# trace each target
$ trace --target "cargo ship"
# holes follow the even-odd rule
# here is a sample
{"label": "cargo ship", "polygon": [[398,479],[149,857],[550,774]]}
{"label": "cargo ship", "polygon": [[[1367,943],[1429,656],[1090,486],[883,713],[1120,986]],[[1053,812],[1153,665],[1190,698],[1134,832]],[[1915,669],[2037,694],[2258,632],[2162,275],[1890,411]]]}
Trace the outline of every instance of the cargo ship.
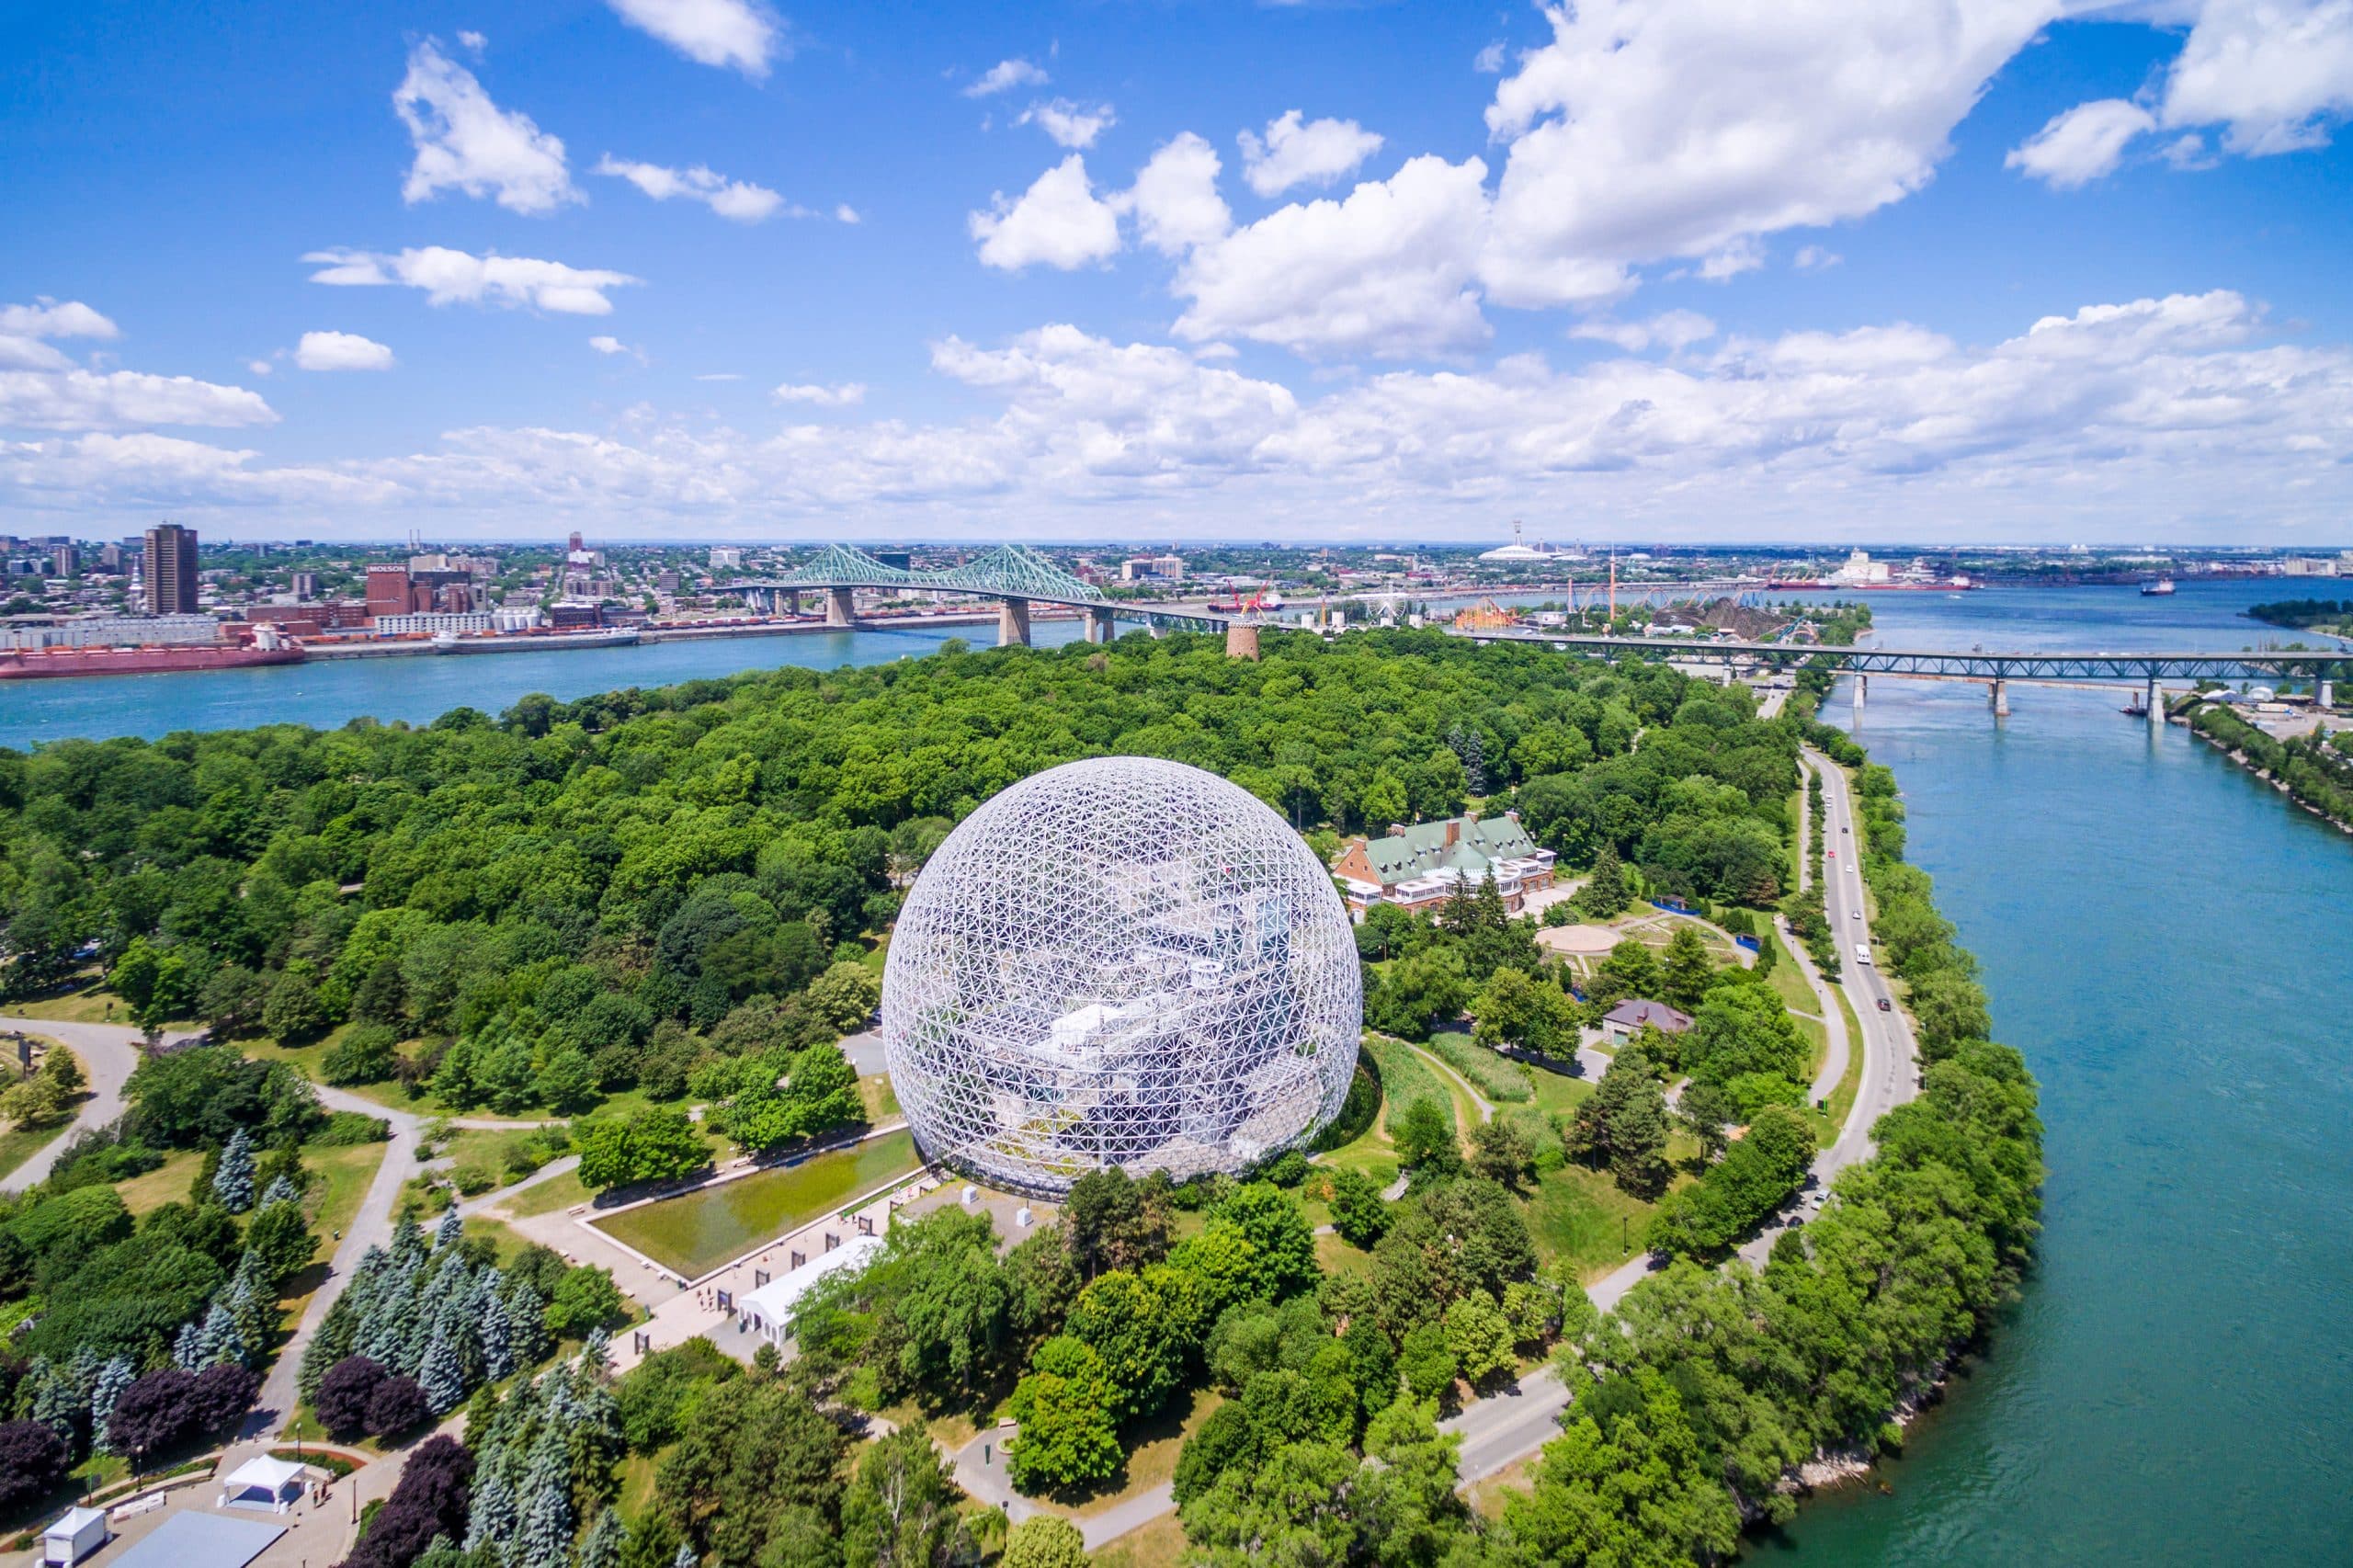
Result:
{"label": "cargo ship", "polygon": [[182,646],[81,647],[0,651],[0,679],[208,671],[301,663],[306,653],[300,644],[289,640],[274,645],[195,644]]}
{"label": "cargo ship", "polygon": [[2154,581],[2142,585],[2139,590],[2141,597],[2158,597],[2174,595],[2177,591],[2176,584],[2169,578],[2160,578]]}

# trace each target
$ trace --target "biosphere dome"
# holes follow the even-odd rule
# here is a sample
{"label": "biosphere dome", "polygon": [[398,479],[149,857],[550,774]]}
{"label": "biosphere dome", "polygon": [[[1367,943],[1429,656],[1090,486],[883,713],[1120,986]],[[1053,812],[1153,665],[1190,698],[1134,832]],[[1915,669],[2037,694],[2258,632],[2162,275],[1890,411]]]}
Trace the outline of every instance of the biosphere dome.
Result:
{"label": "biosphere dome", "polygon": [[898,917],[886,967],[881,1024],[893,1088],[925,1153],[997,1186],[1056,1195],[1086,1171],[1118,1164],[1132,1174],[1234,1172],[1304,1138],[1337,1112],[1351,1080],[1361,1028],[1361,983],[1349,918],[1323,864],[1273,811],[1237,786],[1192,767],[1151,758],[1110,757],[1069,763],[1027,778],[990,799],[952,832],[924,869]]}

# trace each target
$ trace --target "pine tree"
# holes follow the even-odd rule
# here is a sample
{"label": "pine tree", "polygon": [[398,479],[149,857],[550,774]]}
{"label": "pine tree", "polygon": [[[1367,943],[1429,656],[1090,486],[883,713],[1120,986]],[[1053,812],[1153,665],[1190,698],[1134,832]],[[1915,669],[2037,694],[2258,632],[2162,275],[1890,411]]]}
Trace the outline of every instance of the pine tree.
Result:
{"label": "pine tree", "polygon": [[560,1568],[568,1556],[574,1524],[569,1491],[570,1461],[562,1426],[553,1421],[546,1423],[533,1446],[521,1488],[522,1512],[517,1568]]}
{"label": "pine tree", "polygon": [[83,1404],[69,1376],[60,1371],[46,1356],[37,1356],[27,1369],[17,1392],[17,1408],[23,1417],[51,1426],[71,1453],[79,1451],[79,1418]]}
{"label": "pine tree", "polygon": [[319,1328],[306,1346],[298,1374],[298,1389],[302,1402],[314,1404],[320,1382],[332,1366],[351,1354],[359,1317],[361,1281],[357,1276],[330,1306]]}
{"label": "pine tree", "polygon": [[472,1489],[465,1548],[470,1552],[487,1548],[501,1552],[512,1540],[518,1522],[515,1490],[501,1467],[485,1462]]}
{"label": "pine tree", "polygon": [[204,1318],[197,1344],[196,1370],[228,1362],[247,1363],[250,1348],[232,1310],[224,1301],[216,1298]]}
{"label": "pine tree", "polygon": [[436,1336],[422,1359],[419,1381],[426,1395],[428,1408],[436,1417],[446,1415],[461,1403],[465,1395],[465,1383],[461,1360],[456,1346],[445,1336]]}
{"label": "pine tree", "polygon": [[102,1367],[96,1381],[90,1403],[93,1447],[109,1452],[108,1431],[115,1406],[123,1392],[137,1377],[136,1367],[127,1356],[118,1355]]}
{"label": "pine tree", "polygon": [[184,1370],[198,1370],[204,1363],[199,1360],[201,1349],[200,1335],[198,1324],[193,1319],[182,1324],[176,1337],[172,1353],[175,1364]]}
{"label": "pine tree", "polygon": [[625,1534],[619,1509],[610,1505],[599,1511],[580,1550],[578,1568],[619,1568]]}
{"label": "pine tree", "polygon": [[504,1303],[506,1321],[512,1354],[518,1368],[535,1365],[546,1356],[550,1347],[545,1320],[546,1300],[526,1280],[517,1280]]}
{"label": "pine tree", "polygon": [[488,1268],[478,1277],[469,1311],[475,1325],[483,1377],[492,1382],[502,1381],[515,1369],[515,1357],[510,1330],[498,1293],[504,1282],[503,1275],[495,1268]]}
{"label": "pine tree", "polygon": [[258,1207],[265,1209],[279,1202],[299,1202],[301,1196],[301,1188],[286,1176],[280,1175],[272,1180],[263,1194]]}
{"label": "pine tree", "polygon": [[454,1207],[445,1212],[434,1233],[433,1245],[436,1252],[454,1249],[462,1238],[462,1221]]}
{"label": "pine tree", "polygon": [[404,1268],[411,1267],[422,1259],[427,1250],[426,1234],[413,1214],[403,1215],[396,1225],[390,1251],[391,1258]]}
{"label": "pine tree", "polygon": [[672,1568],[698,1568],[699,1560],[691,1545],[682,1541],[673,1560]]}
{"label": "pine tree", "polygon": [[238,1128],[222,1149],[212,1184],[212,1191],[223,1208],[232,1213],[243,1213],[255,1206],[255,1160],[250,1138],[243,1128]]}

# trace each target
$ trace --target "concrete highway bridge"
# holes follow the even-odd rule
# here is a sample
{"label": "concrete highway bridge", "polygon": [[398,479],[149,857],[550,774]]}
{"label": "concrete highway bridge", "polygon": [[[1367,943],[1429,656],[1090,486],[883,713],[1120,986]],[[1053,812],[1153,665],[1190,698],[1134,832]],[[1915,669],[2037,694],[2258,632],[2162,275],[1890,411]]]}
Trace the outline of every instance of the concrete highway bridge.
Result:
{"label": "concrete highway bridge", "polygon": [[2332,702],[2334,680],[2353,674],[2353,651],[2283,651],[2107,653],[1952,652],[1668,637],[1632,637],[1500,631],[1460,633],[1479,641],[1532,642],[1597,657],[1655,656],[1681,663],[1708,663],[1785,671],[1815,663],[1857,676],[1857,705],[1866,700],[1869,676],[1979,682],[1987,685],[1995,714],[2006,715],[2010,683],[2043,685],[2141,685],[2153,718],[2163,716],[2163,685],[2248,680],[2315,682],[2322,705]]}
{"label": "concrete highway bridge", "polygon": [[1078,608],[1085,616],[1088,642],[1109,642],[1120,618],[1153,627],[1211,631],[1228,629],[1233,618],[1202,608],[1123,603],[1105,598],[1096,588],[1034,551],[1017,544],[1000,545],[961,565],[935,572],[892,566],[858,549],[835,543],[785,577],[733,583],[727,587],[769,613],[800,611],[802,594],[824,594],[826,625],[848,628],[858,624],[855,596],[858,589],[969,596],[999,602],[999,645],[1029,643],[1030,606],[1040,603]]}

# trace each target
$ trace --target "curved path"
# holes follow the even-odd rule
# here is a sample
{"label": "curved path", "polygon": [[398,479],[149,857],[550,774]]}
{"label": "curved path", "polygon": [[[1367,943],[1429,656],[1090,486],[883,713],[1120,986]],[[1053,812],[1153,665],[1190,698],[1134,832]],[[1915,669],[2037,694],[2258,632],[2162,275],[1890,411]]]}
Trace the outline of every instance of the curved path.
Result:
{"label": "curved path", "polygon": [[124,1110],[123,1085],[140,1060],[143,1040],[139,1032],[125,1026],[0,1016],[0,1028],[45,1036],[69,1046],[84,1066],[89,1089],[72,1121],[49,1143],[0,1182],[0,1191],[21,1191],[46,1178],[75,1132],[108,1125]]}
{"label": "curved path", "polygon": [[[1863,1081],[1837,1139],[1817,1155],[1807,1187],[1785,1212],[1737,1253],[1753,1267],[1761,1265],[1780,1232],[1815,1212],[1836,1174],[1874,1151],[1870,1131],[1880,1116],[1918,1094],[1918,1059],[1907,1020],[1876,965],[1848,962],[1841,982],[1862,1025]],[[1535,1454],[1560,1431],[1558,1417],[1570,1402],[1557,1372],[1550,1364],[1531,1371],[1506,1391],[1473,1401],[1439,1426],[1461,1437],[1459,1483],[1467,1486]],[[1851,789],[1844,772],[1809,749],[1802,763],[1824,778],[1828,824],[1844,830],[1834,840],[1847,852],[1825,862],[1825,906],[1843,944],[1870,938],[1859,867],[1855,863]],[[1824,1028],[1832,1036],[1839,1073],[1827,1080],[1832,1089],[1845,1071],[1846,1020],[1806,953],[1790,944],[1824,1009]],[[1651,1257],[1639,1256],[1586,1289],[1599,1310],[1609,1312],[1654,1268]],[[1121,1533],[1147,1522],[1170,1502],[1149,1513],[1139,1512],[1157,1494],[1148,1492],[1090,1523],[1121,1516]],[[1113,1537],[1086,1530],[1090,1550]],[[1890,1002],[1890,1011],[1878,1010],[1881,998]],[[1817,1098],[1828,1095],[1817,1083]]]}
{"label": "curved path", "polygon": [[1407,1047],[1443,1079],[1449,1081],[1470,1100],[1482,1122],[1493,1121],[1495,1108],[1467,1077],[1437,1054],[1415,1043],[1407,1040]]}

